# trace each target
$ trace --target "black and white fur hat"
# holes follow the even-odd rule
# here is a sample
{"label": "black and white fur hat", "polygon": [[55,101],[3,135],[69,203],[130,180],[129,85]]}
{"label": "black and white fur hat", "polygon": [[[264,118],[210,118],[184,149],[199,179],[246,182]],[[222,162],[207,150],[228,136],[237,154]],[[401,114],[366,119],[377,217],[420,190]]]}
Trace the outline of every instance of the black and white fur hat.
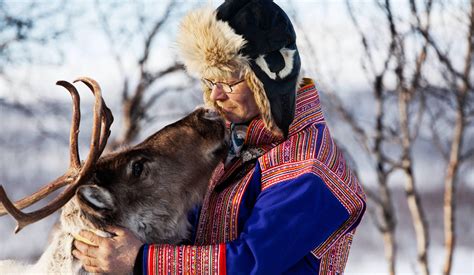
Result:
{"label": "black and white fur hat", "polygon": [[[183,60],[188,72],[204,78],[216,79],[229,78],[236,72],[240,72],[253,92],[258,107],[266,128],[278,135],[287,136],[289,126],[294,118],[295,98],[301,64],[296,44],[296,35],[290,20],[283,10],[271,0],[227,0],[215,10],[204,8],[192,11],[185,16],[181,23],[177,41]],[[204,93],[204,99],[207,104],[212,104],[209,97],[211,91],[203,85]],[[219,106],[214,106],[219,110]]]}

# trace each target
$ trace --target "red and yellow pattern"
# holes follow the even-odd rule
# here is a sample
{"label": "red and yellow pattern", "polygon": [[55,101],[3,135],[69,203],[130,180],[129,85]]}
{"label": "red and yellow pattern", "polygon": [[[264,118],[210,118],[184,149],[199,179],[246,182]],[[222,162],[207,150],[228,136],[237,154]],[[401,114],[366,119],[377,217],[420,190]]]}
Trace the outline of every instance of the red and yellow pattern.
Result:
{"label": "red and yellow pattern", "polygon": [[[238,215],[241,201],[253,173],[254,168],[235,184],[231,184],[219,192],[214,192],[209,196],[207,197],[204,205],[201,211],[200,220],[197,231],[196,239],[195,243],[199,245],[208,244],[217,244],[233,240],[237,238],[238,234],[237,230],[238,226]],[[207,206],[214,206],[212,207],[205,207]]]}
{"label": "red and yellow pattern", "polygon": [[225,263],[225,245],[221,244],[222,245],[204,246],[178,246],[178,247],[170,245],[150,245],[145,255],[147,255],[147,265],[146,269],[148,274],[160,274],[164,275],[173,274],[194,274],[198,275],[203,274],[226,274]]}

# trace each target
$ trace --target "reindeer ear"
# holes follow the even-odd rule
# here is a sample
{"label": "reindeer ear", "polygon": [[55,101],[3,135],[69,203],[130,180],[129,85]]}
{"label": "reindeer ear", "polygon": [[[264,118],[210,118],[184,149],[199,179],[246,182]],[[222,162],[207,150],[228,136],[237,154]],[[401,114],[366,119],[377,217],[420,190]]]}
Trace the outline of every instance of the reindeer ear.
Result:
{"label": "reindeer ear", "polygon": [[112,211],[114,208],[114,202],[113,198],[110,193],[110,192],[103,188],[96,186],[82,186],[77,190],[77,194],[79,197],[80,201],[84,203],[91,208],[96,211]]}

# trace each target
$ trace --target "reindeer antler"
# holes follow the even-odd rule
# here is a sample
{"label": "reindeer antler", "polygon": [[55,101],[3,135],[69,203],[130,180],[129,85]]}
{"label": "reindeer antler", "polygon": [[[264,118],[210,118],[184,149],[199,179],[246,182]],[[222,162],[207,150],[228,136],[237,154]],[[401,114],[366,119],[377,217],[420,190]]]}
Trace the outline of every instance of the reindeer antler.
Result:
{"label": "reindeer antler", "polygon": [[[77,171],[81,168],[78,150],[78,139],[80,119],[80,97],[75,87],[70,83],[66,81],[57,81],[56,84],[64,87],[69,91],[73,100],[73,111],[70,135],[70,166],[66,173],[50,183],[44,186],[39,190],[33,194],[16,202],[14,206],[18,209],[23,209],[41,200],[56,190],[72,182],[73,180],[73,174],[77,174]],[[4,206],[0,204],[0,217],[8,213]]]}
{"label": "reindeer antler", "polygon": [[[80,97],[75,87],[70,83],[66,81],[59,81],[55,84],[65,87],[71,94],[73,101],[73,112],[71,129],[70,134],[70,165],[66,173],[45,186],[35,193],[13,204],[6,194],[4,188],[0,184],[0,201],[3,205],[4,209],[0,208],[0,216],[6,214],[5,211],[14,217],[17,222],[16,233],[29,224],[36,222],[50,215],[56,211],[69,201],[74,195],[78,187],[88,181],[92,175],[93,167],[99,158],[105,148],[110,132],[110,127],[113,121],[113,117],[111,112],[102,99],[101,90],[97,82],[92,79],[85,77],[81,77],[73,82],[81,81],[86,84],[91,90],[95,96],[95,100],[93,118],[93,126],[91,138],[90,149],[87,159],[82,167],[81,167],[78,149],[78,137],[80,121]],[[20,210],[31,205],[45,197],[54,191],[70,183],[70,186],[44,207],[35,211],[29,213],[25,213]]]}

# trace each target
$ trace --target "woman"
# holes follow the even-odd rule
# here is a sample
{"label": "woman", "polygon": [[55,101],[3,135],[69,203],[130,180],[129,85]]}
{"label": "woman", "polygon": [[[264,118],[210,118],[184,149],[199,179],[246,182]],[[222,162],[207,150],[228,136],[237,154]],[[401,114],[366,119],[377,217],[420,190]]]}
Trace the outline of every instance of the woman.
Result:
{"label": "woman", "polygon": [[111,239],[102,238],[88,232],[81,232],[82,236],[92,241],[96,247],[76,241],[74,255],[81,260],[86,270],[92,272],[112,272],[161,273],[222,274],[226,273],[263,274],[294,273],[343,273],[353,235],[365,210],[365,194],[331,137],[320,107],[318,94],[311,79],[300,79],[300,62],[294,29],[286,14],[272,1],[264,0],[248,1],[231,0],[225,2],[215,11],[204,9],[191,12],[183,19],[178,37],[178,43],[187,71],[202,78],[205,103],[215,107],[227,119],[231,131],[232,145],[227,158],[215,171],[203,204],[196,214],[192,245],[143,244],[127,230],[116,228],[109,229],[118,235]]}

